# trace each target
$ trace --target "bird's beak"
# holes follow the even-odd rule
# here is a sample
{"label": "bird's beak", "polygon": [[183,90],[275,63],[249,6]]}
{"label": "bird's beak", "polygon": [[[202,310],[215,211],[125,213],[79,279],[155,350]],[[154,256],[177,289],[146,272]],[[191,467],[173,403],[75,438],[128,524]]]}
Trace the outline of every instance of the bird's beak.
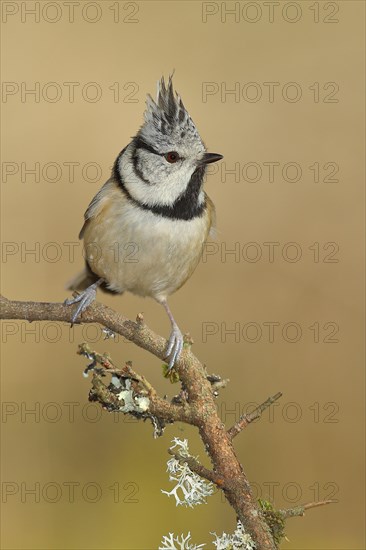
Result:
{"label": "bird's beak", "polygon": [[220,154],[214,153],[205,153],[203,156],[203,157],[198,163],[199,166],[205,165],[207,164],[216,162],[222,159],[224,157]]}

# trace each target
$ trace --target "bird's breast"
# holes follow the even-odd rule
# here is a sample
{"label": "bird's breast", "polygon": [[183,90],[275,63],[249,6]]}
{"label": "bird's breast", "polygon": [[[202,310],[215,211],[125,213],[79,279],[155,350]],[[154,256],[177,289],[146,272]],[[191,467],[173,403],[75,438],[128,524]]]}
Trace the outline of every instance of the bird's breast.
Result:
{"label": "bird's breast", "polygon": [[93,272],[106,280],[110,289],[119,292],[128,291],[144,296],[150,296],[160,300],[164,299],[180,287],[191,275],[198,263],[211,226],[212,202],[201,216],[188,220],[177,220],[161,216],[140,208],[124,197],[119,190],[114,188],[109,194],[103,196],[103,205],[89,220],[84,232],[84,245],[86,258]]}

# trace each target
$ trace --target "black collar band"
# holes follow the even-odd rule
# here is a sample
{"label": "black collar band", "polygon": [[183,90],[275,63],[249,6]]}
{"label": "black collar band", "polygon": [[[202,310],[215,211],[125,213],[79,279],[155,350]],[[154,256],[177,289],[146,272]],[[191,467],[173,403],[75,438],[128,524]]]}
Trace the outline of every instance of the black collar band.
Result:
{"label": "black collar band", "polygon": [[115,180],[128,199],[143,210],[147,210],[155,214],[169,219],[186,220],[191,220],[202,215],[206,208],[206,200],[199,204],[199,197],[206,168],[203,166],[198,167],[192,175],[185,192],[171,205],[149,205],[139,201],[131,196],[121,176],[119,168],[119,161],[127,147],[125,147],[117,158],[114,164],[112,174]]}

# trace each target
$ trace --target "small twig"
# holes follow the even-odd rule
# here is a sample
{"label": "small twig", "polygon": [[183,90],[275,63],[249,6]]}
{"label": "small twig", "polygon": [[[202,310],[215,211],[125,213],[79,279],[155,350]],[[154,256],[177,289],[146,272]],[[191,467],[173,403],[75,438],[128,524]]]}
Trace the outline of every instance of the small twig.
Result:
{"label": "small twig", "polygon": [[168,451],[175,459],[181,463],[186,463],[193,472],[213,483],[219,487],[219,488],[223,488],[223,479],[213,471],[208,469],[198,462],[198,460],[191,456],[189,457],[184,457],[176,453],[170,448]]}
{"label": "small twig", "polygon": [[126,373],[129,377],[137,381],[146,389],[150,396],[151,395],[157,395],[157,393],[155,389],[148,381],[145,377],[145,376],[139,374],[134,370],[132,368],[132,364],[131,362],[127,362],[125,366],[121,371],[121,372],[124,376]]}
{"label": "small twig", "polygon": [[100,365],[102,371],[107,370],[111,373],[118,370],[113,363],[108,354],[102,354],[90,349],[87,343],[79,344],[77,353],[87,358],[91,362],[84,371],[84,373],[87,377],[89,371],[98,369],[97,365]]}
{"label": "small twig", "polygon": [[304,505],[299,506],[289,509],[279,510],[278,512],[282,517],[284,519],[303,516],[308,509],[314,508],[338,502],[336,501],[338,500],[330,499],[328,500],[308,503]]}
{"label": "small twig", "polygon": [[126,362],[124,368],[119,368],[114,365],[109,355],[107,354],[100,354],[90,348],[88,344],[84,343],[79,344],[77,353],[86,357],[93,362],[87,367],[86,371],[93,370],[97,364],[110,373],[130,378],[138,382],[146,389],[149,394],[156,394],[157,392],[144,376],[139,374],[132,369],[132,362]]}
{"label": "small twig", "polygon": [[260,405],[251,413],[242,415],[238,421],[238,422],[233,425],[227,432],[230,438],[232,439],[251,423],[255,420],[261,417],[263,411],[273,404],[276,401],[281,398],[282,394],[281,392],[277,392],[274,396],[270,397],[264,402]]}
{"label": "small twig", "polygon": [[104,370],[111,374],[115,374],[119,376],[126,377],[134,380],[144,387],[149,394],[156,395],[157,392],[144,376],[139,374],[132,369],[132,363],[128,361],[123,368],[119,368],[114,365],[109,355],[107,354],[101,354],[91,349],[87,343],[83,343],[78,345],[78,354],[86,357],[93,362],[83,371],[86,373],[91,370],[95,370],[98,372],[97,364],[101,365],[101,370]]}
{"label": "small twig", "polygon": [[207,379],[210,383],[213,391],[214,396],[217,396],[220,389],[224,389],[230,381],[230,379],[222,379],[219,375],[213,374],[209,374],[211,375],[207,375]]}
{"label": "small twig", "polygon": [[106,410],[111,411],[116,411],[120,409],[121,403],[118,398],[118,396],[112,393],[102,381],[102,380],[97,374],[93,374],[92,383],[92,389],[89,394],[89,401],[98,401]]}

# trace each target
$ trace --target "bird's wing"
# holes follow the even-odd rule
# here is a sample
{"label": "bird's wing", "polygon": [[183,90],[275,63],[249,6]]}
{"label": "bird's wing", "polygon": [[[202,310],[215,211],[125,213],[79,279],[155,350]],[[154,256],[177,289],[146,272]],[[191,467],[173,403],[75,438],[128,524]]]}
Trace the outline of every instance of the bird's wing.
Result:
{"label": "bird's wing", "polygon": [[91,218],[98,215],[102,210],[109,195],[110,190],[116,186],[115,180],[112,178],[105,183],[99,191],[94,197],[90,203],[84,215],[84,223],[82,228],[79,234],[79,239],[83,238],[85,230]]}

